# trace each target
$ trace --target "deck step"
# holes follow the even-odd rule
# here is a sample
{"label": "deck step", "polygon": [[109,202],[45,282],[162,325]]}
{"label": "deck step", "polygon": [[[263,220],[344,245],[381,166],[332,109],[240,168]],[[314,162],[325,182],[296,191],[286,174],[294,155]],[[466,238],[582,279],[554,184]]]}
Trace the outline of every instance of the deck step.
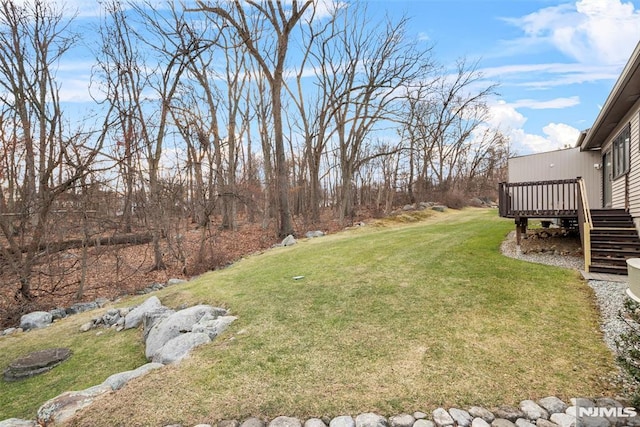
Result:
{"label": "deck step", "polygon": [[592,222],[594,227],[591,231],[591,261],[590,272],[594,272],[627,275],[626,259],[640,257],[640,240],[632,216],[625,209],[597,209],[591,210]]}
{"label": "deck step", "polygon": [[627,271],[626,264],[624,267],[608,265],[604,264],[592,264],[589,269],[589,272],[594,273],[601,273],[619,275],[627,275]]}

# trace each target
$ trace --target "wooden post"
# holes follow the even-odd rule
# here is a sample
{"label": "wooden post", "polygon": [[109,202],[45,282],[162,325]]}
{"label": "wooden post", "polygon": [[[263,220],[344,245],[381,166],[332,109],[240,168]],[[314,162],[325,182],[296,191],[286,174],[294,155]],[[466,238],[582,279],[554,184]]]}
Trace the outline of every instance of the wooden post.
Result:
{"label": "wooden post", "polygon": [[521,234],[526,232],[528,224],[528,218],[517,217],[515,220],[516,226],[516,242],[519,247],[521,243]]}

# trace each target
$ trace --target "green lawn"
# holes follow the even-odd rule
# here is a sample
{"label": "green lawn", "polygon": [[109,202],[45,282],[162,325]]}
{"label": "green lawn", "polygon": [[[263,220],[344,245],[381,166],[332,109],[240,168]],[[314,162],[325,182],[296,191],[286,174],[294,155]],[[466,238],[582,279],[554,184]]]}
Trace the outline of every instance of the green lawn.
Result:
{"label": "green lawn", "polygon": [[[601,340],[592,294],[576,272],[509,259],[500,255],[499,246],[514,224],[499,218],[494,210],[468,210],[438,214],[418,222],[364,227],[252,256],[227,269],[202,276],[186,285],[167,289],[157,294],[166,305],[205,303],[227,306],[239,318],[217,342],[200,348],[179,365],[155,371],[86,409],[74,425],[88,426],[194,424],[227,418],[341,415],[372,411],[385,415],[450,406],[514,404],[524,399],[556,395],[562,398],[610,393],[602,379],[615,371],[613,358]],[[66,342],[76,351],[74,364],[91,358],[87,369],[66,363],[30,383],[3,383],[0,392],[0,419],[13,416],[28,417],[34,413],[39,399],[46,400],[44,390],[54,395],[62,388],[77,389],[102,381],[107,375],[144,363],[138,332],[81,335],[77,330],[83,319],[63,321],[44,332],[39,331],[0,341],[0,368],[28,349]],[[24,336],[30,343],[18,345]]]}

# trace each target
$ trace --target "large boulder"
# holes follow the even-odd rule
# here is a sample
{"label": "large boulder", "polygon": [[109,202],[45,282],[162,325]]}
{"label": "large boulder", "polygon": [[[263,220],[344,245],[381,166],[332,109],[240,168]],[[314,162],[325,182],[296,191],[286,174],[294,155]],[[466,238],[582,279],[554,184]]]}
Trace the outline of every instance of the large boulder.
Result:
{"label": "large boulder", "polygon": [[51,324],[53,320],[53,317],[51,313],[43,311],[37,311],[26,314],[21,317],[20,323],[20,327],[25,331],[32,329],[36,329],[45,327]]}
{"label": "large boulder", "polygon": [[281,244],[283,246],[291,246],[296,244],[296,240],[294,236],[292,235],[287,235],[283,240]]}
{"label": "large boulder", "polygon": [[74,304],[70,307],[66,309],[66,313],[69,315],[79,314],[80,313],[96,309],[100,307],[98,303],[96,302],[88,302],[86,303],[76,303]]}
{"label": "large boulder", "polygon": [[5,381],[16,381],[32,377],[48,371],[52,369],[70,357],[72,353],[70,349],[66,348],[53,348],[33,352],[12,362],[5,370],[3,374]]}
{"label": "large boulder", "polygon": [[181,334],[171,339],[161,348],[153,354],[152,360],[154,363],[169,364],[177,362],[186,357],[193,348],[210,342],[211,340],[206,333],[196,333],[190,332],[188,333]]}
{"label": "large boulder", "polygon": [[308,238],[316,238],[325,236],[325,234],[323,231],[317,230],[315,231],[309,231],[305,233],[305,237]]}
{"label": "large boulder", "polygon": [[62,424],[74,417],[77,412],[92,404],[97,397],[104,394],[112,391],[112,387],[102,384],[80,391],[72,391],[63,393],[49,400],[38,409],[37,414],[37,420],[39,425],[55,425]]}
{"label": "large boulder", "polygon": [[138,327],[142,322],[144,315],[149,312],[160,308],[162,304],[156,296],[152,296],[144,302],[132,310],[125,316],[125,320],[124,329],[129,329]]}
{"label": "large boulder", "polygon": [[12,419],[5,419],[7,420],[0,421],[0,427],[38,427],[35,421],[31,420],[26,420],[14,418],[10,418]]}
{"label": "large boulder", "polygon": [[162,306],[150,311],[149,311],[144,314],[142,319],[143,329],[143,339],[145,342],[152,328],[161,321],[174,314],[176,311],[164,306]]}
{"label": "large boulder", "polygon": [[126,371],[114,374],[107,378],[102,384],[107,385],[114,391],[121,389],[126,383],[135,378],[145,375],[149,372],[164,366],[163,364],[157,363],[148,363],[134,370]]}
{"label": "large boulder", "polygon": [[150,330],[146,340],[146,347],[145,354],[148,360],[152,359],[158,350],[160,350],[167,342],[183,333],[191,332],[193,325],[197,323],[206,314],[214,314],[214,308],[208,305],[197,305],[176,312],[156,323]]}
{"label": "large boulder", "polygon": [[205,314],[197,323],[193,325],[192,332],[203,333],[208,334],[209,338],[212,340],[222,333],[232,323],[237,319],[235,316],[226,316],[216,317],[210,314]]}

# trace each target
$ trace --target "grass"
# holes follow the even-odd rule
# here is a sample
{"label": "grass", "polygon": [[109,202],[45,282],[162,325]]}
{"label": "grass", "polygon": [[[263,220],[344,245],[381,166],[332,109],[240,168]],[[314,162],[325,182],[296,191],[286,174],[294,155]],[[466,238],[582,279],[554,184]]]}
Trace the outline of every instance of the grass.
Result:
{"label": "grass", "polygon": [[[400,219],[308,241],[247,258],[225,270],[207,274],[187,284],[157,293],[165,305],[203,303],[228,306],[239,319],[216,342],[199,348],[182,363],[153,372],[92,405],[72,423],[78,426],[157,426],[176,423],[191,425],[228,418],[339,415],[373,411],[385,415],[451,406],[514,404],[524,399],[555,395],[562,398],[611,393],[603,379],[615,371],[614,359],[602,341],[598,326],[598,317],[589,287],[572,271],[505,258],[499,253],[500,244],[513,222],[499,219],[494,211],[473,209],[439,214],[423,220],[406,214]],[[118,359],[130,369],[143,363],[138,331],[125,334],[83,335],[76,332],[82,318],[14,338],[0,340],[0,368],[28,350],[68,341],[77,354],[53,371],[26,383],[3,383],[0,392],[0,418],[32,416],[43,395],[25,403],[22,398],[55,383],[70,390],[96,384],[111,374],[124,369],[110,360],[122,351]],[[87,368],[71,367],[72,359],[87,364]],[[80,371],[87,377],[73,378]]]}

